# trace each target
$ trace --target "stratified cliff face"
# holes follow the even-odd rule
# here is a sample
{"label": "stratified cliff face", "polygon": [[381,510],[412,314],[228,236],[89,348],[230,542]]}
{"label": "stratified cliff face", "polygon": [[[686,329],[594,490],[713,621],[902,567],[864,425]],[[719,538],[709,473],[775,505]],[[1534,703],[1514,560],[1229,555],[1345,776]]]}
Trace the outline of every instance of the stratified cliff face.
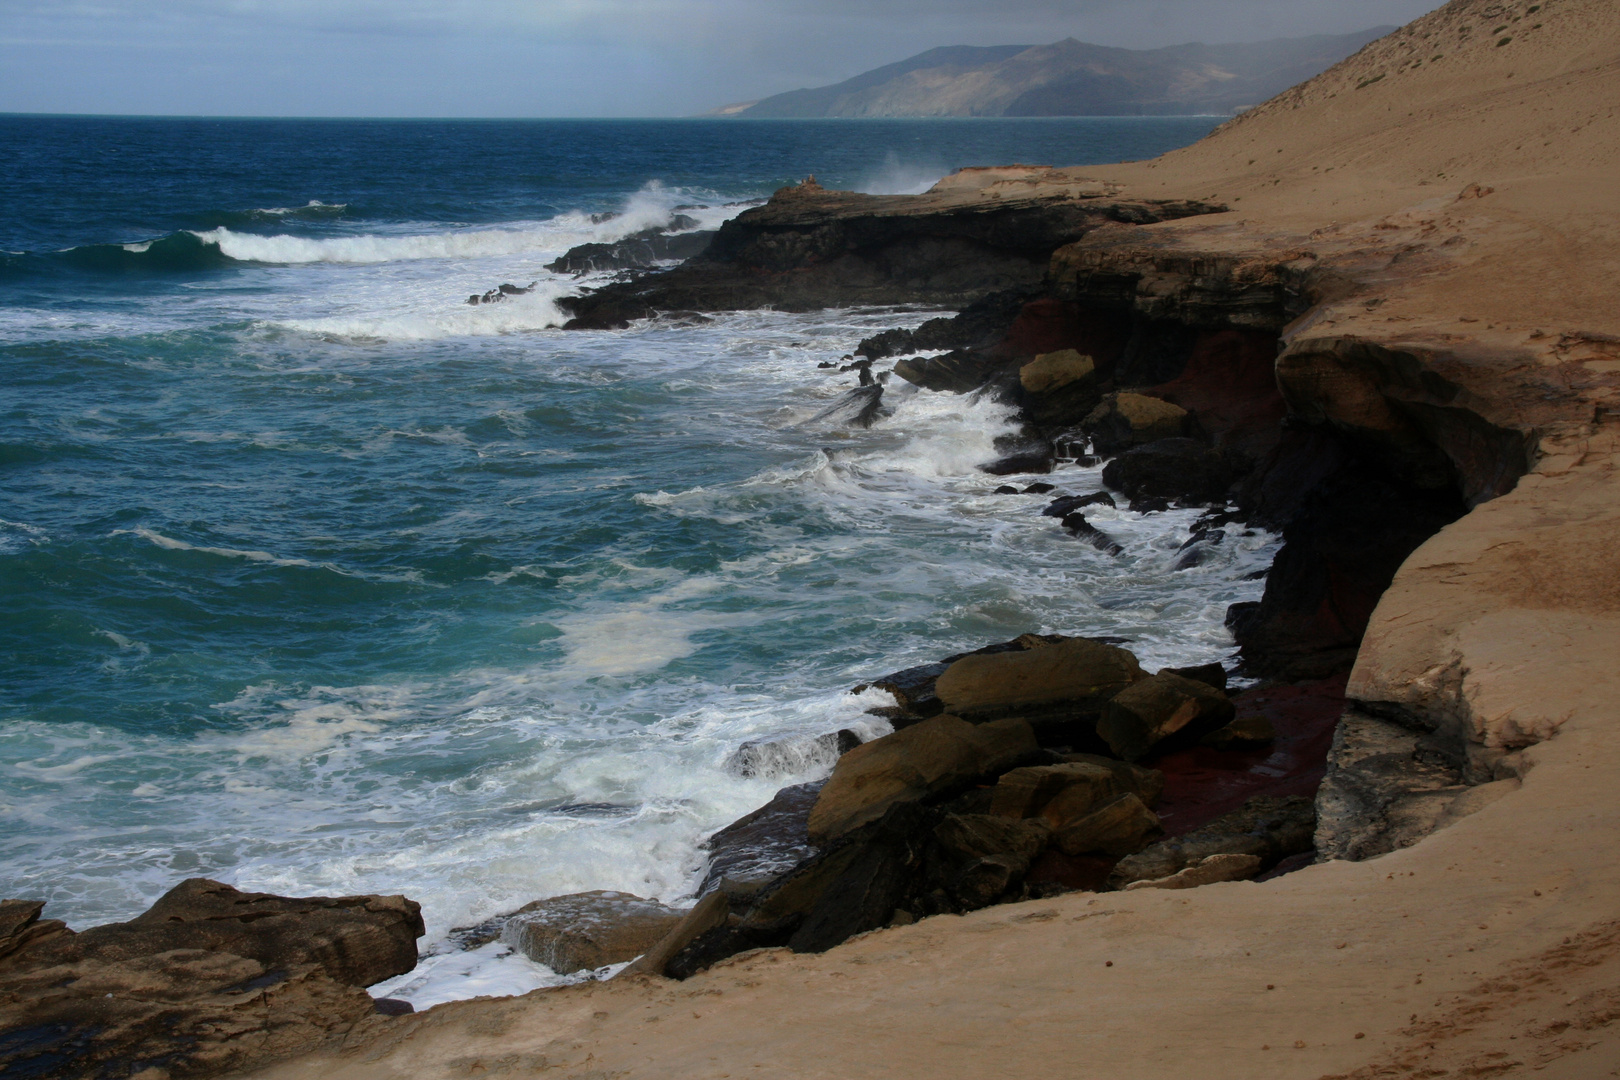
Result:
{"label": "stratified cliff face", "polygon": [[1189,44],[1150,50],[1114,48],[1067,39],[1050,45],[939,48],[828,87],[794,91],[774,96],[728,115],[755,117],[839,117],[1185,115],[1228,114],[1259,103],[1317,74],[1393,28],[1385,26],[1355,33],[1226,45]]}

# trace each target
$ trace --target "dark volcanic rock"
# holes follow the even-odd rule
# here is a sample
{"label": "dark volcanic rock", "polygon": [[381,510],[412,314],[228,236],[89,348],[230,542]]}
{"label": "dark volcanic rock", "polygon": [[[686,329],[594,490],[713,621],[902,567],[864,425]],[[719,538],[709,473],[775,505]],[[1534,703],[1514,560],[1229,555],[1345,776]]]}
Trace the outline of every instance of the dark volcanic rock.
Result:
{"label": "dark volcanic rock", "polygon": [[1182,438],[1188,434],[1191,422],[1187,411],[1172,403],[1140,394],[1122,392],[1107,395],[1081,422],[1081,428],[1090,436],[1095,452],[1105,456],[1117,455],[1132,448],[1161,440]]}
{"label": "dark volcanic rock", "polygon": [[989,292],[1039,287],[1053,249],[1107,222],[1146,224],[1215,210],[1201,203],[1034,197],[988,201],[971,195],[879,196],[827,191],[809,182],[779,191],[767,205],[748,210],[722,226],[707,251],[676,268],[614,285],[560,303],[575,317],[566,325],[574,329],[610,328],[666,310],[710,311],[770,307],[796,311],[859,304],[968,304]]}
{"label": "dark volcanic rock", "polygon": [[893,369],[895,375],[926,390],[959,393],[968,393],[981,387],[1006,368],[1005,363],[984,351],[958,349],[940,356],[928,358],[918,357],[897,362]]}
{"label": "dark volcanic rock", "polygon": [[855,688],[853,692],[860,693],[869,686],[886,691],[893,695],[904,714],[903,722],[897,719],[896,728],[939,714],[943,707],[934,691],[935,680],[946,670],[948,663],[936,663],[913,667],[889,674]]}
{"label": "dark volcanic rock", "polygon": [[1110,462],[1104,469],[1103,480],[1108,486],[1124,493],[1133,500],[1172,500],[1195,504],[1215,502],[1224,498],[1231,482],[1227,466],[1219,454],[1195,440],[1187,438],[1170,438],[1136,447]]}
{"label": "dark volcanic rock", "polygon": [[706,250],[716,234],[714,230],[673,232],[660,228],[651,228],[611,243],[589,243],[577,246],[547,265],[545,269],[558,273],[582,274],[587,272],[651,267],[661,262],[692,258]]}
{"label": "dark volcanic rock", "polygon": [[1042,515],[1063,518],[1089,505],[1104,505],[1115,508],[1116,503],[1111,494],[1101,491],[1082,496],[1064,496],[1054,500],[1042,511]]}
{"label": "dark volcanic rock", "polygon": [[1071,513],[1063,518],[1062,525],[1065,530],[1109,555],[1118,555],[1125,549],[1105,533],[1090,524],[1084,515],[1079,513]]}

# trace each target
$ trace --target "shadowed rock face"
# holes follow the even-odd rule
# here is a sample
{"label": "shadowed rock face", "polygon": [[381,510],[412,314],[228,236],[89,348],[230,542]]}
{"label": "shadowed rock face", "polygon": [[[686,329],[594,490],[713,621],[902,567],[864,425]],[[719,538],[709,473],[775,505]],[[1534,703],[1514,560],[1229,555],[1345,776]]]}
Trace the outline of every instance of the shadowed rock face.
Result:
{"label": "shadowed rock face", "polygon": [[0,958],[0,1074],[23,1077],[123,1077],[154,1067],[173,1077],[212,1075],[313,1048],[326,1039],[383,1022],[364,986],[413,970],[417,939],[424,931],[418,904],[399,896],[287,898],[241,891],[208,879],[184,881],[135,920],[95,927],[78,934],[38,921],[39,905],[8,900],[0,909],[7,941],[21,945]]}

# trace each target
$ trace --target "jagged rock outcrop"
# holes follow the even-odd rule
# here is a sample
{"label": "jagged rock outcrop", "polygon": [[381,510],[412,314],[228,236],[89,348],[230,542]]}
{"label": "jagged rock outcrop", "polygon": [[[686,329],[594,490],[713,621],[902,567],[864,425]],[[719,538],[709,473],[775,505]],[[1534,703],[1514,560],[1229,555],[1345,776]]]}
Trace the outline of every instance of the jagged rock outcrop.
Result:
{"label": "jagged rock outcrop", "polygon": [[0,959],[0,1068],[7,1076],[85,1078],[165,1075],[175,1077],[217,1075],[314,1048],[330,1038],[356,1034],[385,1021],[364,987],[411,970],[416,964],[416,940],[424,931],[418,904],[399,896],[288,898],[237,890],[218,882],[195,878],[181,883],[135,920],[93,927],[77,934],[38,918],[40,905],[9,900],[0,908],[10,952]]}

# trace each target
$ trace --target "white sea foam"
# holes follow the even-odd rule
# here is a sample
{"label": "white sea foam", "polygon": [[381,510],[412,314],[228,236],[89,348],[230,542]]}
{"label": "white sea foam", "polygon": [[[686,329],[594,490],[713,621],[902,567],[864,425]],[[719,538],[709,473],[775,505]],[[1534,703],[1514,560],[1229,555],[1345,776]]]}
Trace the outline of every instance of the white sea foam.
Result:
{"label": "white sea foam", "polygon": [[109,535],[135,535],[165,550],[192,551],[228,558],[237,558],[279,566],[298,567],[323,567],[336,570],[334,565],[297,558],[286,558],[257,550],[198,545],[169,537],[147,528],[113,530]]}

